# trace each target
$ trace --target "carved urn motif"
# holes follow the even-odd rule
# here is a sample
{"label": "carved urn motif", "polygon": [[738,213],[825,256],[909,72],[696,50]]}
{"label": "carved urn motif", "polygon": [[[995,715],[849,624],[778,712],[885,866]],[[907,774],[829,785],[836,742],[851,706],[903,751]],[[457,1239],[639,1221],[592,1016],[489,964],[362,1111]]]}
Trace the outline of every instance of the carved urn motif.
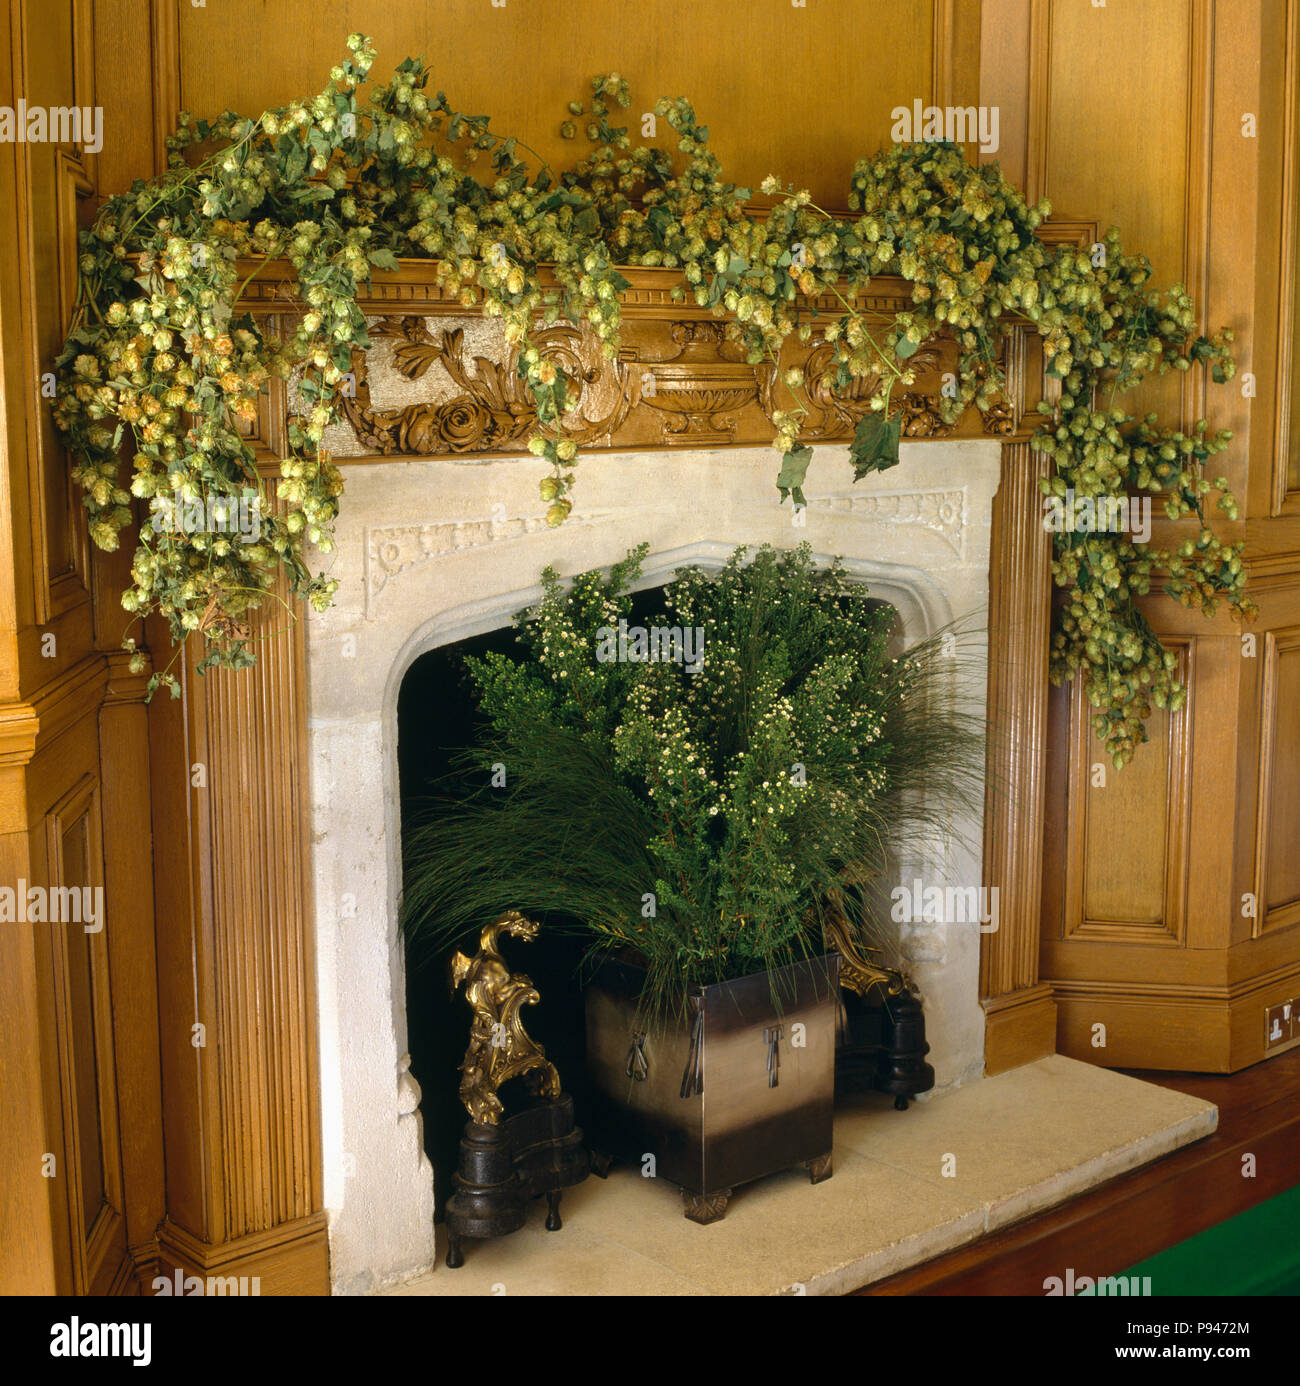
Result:
{"label": "carved urn motif", "polygon": [[735,432],[735,421],[727,416],[758,399],[758,382],[754,367],[739,358],[739,348],[725,339],[724,325],[709,321],[674,322],[671,332],[672,340],[681,347],[677,355],[664,362],[642,363],[641,401],[667,415],[664,424],[666,435],[680,435],[678,441],[710,446],[732,443]]}

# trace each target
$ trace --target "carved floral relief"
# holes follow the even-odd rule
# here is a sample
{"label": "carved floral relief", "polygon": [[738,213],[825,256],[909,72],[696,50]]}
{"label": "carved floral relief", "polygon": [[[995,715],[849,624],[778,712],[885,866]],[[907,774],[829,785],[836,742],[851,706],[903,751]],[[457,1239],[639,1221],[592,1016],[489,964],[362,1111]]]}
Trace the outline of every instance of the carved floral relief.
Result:
{"label": "carved floral relief", "polygon": [[[663,317],[630,323],[625,345],[612,361],[603,359],[595,338],[575,325],[559,324],[537,334],[537,346],[569,376],[574,399],[564,430],[582,448],[716,447],[770,442],[773,414],[791,403],[773,363],[749,364],[717,319]],[[523,452],[536,426],[535,412],[497,323],[449,315],[391,314],[370,319],[371,349],[353,352],[354,390],[343,401],[344,422],[334,427],[329,443],[337,457],[474,455]],[[944,421],[939,408],[943,376],[951,367],[952,344],[939,339],[915,353],[916,387],[896,397],[890,412],[899,415],[904,439],[1013,435],[1018,423],[1007,403],[998,401],[982,418],[971,411],[955,424]],[[801,437],[808,443],[849,440],[880,381],[867,376],[836,387],[833,345],[815,333],[808,344],[789,343],[781,365],[801,364],[810,408]]]}

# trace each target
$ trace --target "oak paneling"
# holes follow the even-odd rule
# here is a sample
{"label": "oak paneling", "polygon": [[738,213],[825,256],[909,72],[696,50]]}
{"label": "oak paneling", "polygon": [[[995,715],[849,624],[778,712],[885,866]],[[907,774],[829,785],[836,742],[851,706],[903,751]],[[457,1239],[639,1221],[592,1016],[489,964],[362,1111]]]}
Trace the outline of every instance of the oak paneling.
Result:
{"label": "oak paneling", "polygon": [[[492,115],[495,128],[524,140],[549,161],[570,161],[588,145],[581,120],[575,142],[558,136],[570,99],[587,100],[593,74],[619,70],[633,86],[629,123],[652,109],[657,96],[690,98],[729,176],[755,190],[769,172],[808,187],[823,206],[844,207],[852,163],[889,142],[892,107],[932,100],[949,77],[973,85],[974,61],[964,53],[955,62],[931,51],[936,34],[947,43],[978,44],[977,7],[966,0],[811,0],[804,6],[785,0],[640,0],[634,5],[610,5],[607,0],[511,0],[498,8],[485,0],[442,0],[436,5],[341,3],[335,0],[215,0],[202,7],[180,5],[180,102],[199,115],[231,109],[250,114],[318,90],[331,66],[346,56],[345,39],[355,29],[371,34],[380,53],[373,74],[383,79],[404,57],[425,55],[432,65],[431,89],[444,89],[455,110]],[[256,47],[256,61],[231,61],[232,56]],[[670,149],[670,134],[661,121],[659,143]]]}
{"label": "oak paneling", "polygon": [[[1099,751],[1081,708],[1061,689],[1050,697],[1040,964],[1059,1008],[1058,1042],[1065,1053],[1090,1061],[1231,1071],[1264,1058],[1262,1007],[1293,993],[1300,976],[1300,932],[1290,927],[1296,894],[1295,730],[1283,706],[1296,696],[1284,639],[1300,600],[1300,510],[1286,493],[1290,443],[1285,421],[1296,321],[1291,277],[1295,261],[1297,8],[1277,0],[1228,5],[1214,0],[1156,0],[1146,5],[1076,4],[1069,0],[991,0],[1018,54],[1028,30],[1024,154],[1028,192],[1049,196],[1057,213],[1121,226],[1127,250],[1150,256],[1156,285],[1187,284],[1206,328],[1233,327],[1239,376],[1226,387],[1204,384],[1198,372],[1150,383],[1117,402],[1186,425],[1203,415],[1236,435],[1210,472],[1226,474],[1243,510],[1235,524],[1211,511],[1212,524],[1225,537],[1245,536],[1261,618],[1251,645],[1225,614],[1209,622],[1156,594],[1140,602],[1142,613],[1186,661],[1190,698],[1183,713],[1150,719],[1151,741],[1118,773]],[[1010,56],[991,57],[985,13],[984,92],[1015,90]],[[1288,767],[1278,792],[1263,778],[1280,746]],[[1111,1035],[1106,1050],[1092,1047],[1092,1026],[1101,1022]],[[1170,543],[1173,530],[1157,517],[1153,542]],[[1106,788],[1091,788],[1089,771],[1105,766]],[[1004,118],[1005,144],[1018,151],[1019,134]],[[1243,903],[1254,892],[1262,902],[1257,920]]]}
{"label": "oak paneling", "polygon": [[[1083,699],[1077,681],[1070,689],[1069,739],[1072,752],[1067,808],[1066,883],[1064,933],[1066,938],[1182,944],[1184,937],[1190,786],[1192,702],[1175,714],[1155,709],[1147,724],[1149,742],[1123,770],[1115,771],[1090,725],[1092,709]],[[1190,641],[1166,640],[1179,653],[1178,676],[1194,687]]]}
{"label": "oak paneling", "polygon": [[[1030,140],[1037,134],[1028,163],[1031,195],[1048,197],[1057,215],[1096,217],[1101,230],[1118,224],[1128,253],[1139,251],[1151,259],[1156,286],[1188,281],[1195,291],[1200,279],[1200,249],[1204,240],[1205,157],[1208,146],[1198,82],[1204,85],[1207,41],[1203,23],[1213,0],[1151,0],[1142,4],[1095,6],[1067,0],[1037,0],[1031,5],[1035,51],[1031,56]],[[1148,381],[1130,397],[1143,409],[1170,410],[1175,418],[1188,406],[1182,396],[1194,384],[1177,377]]]}
{"label": "oak paneling", "polygon": [[164,1213],[163,1175],[164,1167],[161,1079],[159,1062],[158,977],[154,941],[153,840],[150,828],[148,727],[144,691],[148,673],[130,674],[127,655],[119,649],[108,656],[108,678],[99,713],[99,730],[105,896],[114,922],[105,935],[115,999],[115,1047],[127,1242],[140,1286],[149,1286],[156,1269],[156,1231]]}
{"label": "oak paneling", "polygon": [[[986,1068],[992,1074],[1052,1052],[1056,1018],[1049,991],[1039,985],[1037,921],[1041,888],[1047,705],[1046,671],[1050,613],[1050,538],[1040,522],[1039,481],[1047,473],[1047,458],[1021,442],[1004,446],[1002,481],[994,504],[990,584],[989,723],[985,817],[985,880],[999,891],[1000,930],[981,937],[981,996],[987,1012]],[[1041,373],[1021,372],[1021,391],[1041,386]]]}
{"label": "oak paneling", "polygon": [[[30,462],[27,469],[28,531],[25,539],[33,551],[30,569],[32,620],[46,627],[67,611],[88,604],[84,511],[69,479],[42,382],[61,346],[75,285],[77,201],[94,191],[79,146],[44,143],[16,145],[18,223],[16,245],[21,277],[20,301],[25,340],[20,358],[25,369],[21,394]],[[86,82],[78,84],[75,64],[74,7],[67,1],[37,8],[24,3],[11,7],[10,26],[16,88],[32,106],[67,107],[86,94]],[[66,625],[55,633],[64,635],[65,654],[54,653],[55,667],[81,642]],[[27,658],[42,657],[33,648]]]}
{"label": "oak paneling", "polygon": [[1300,923],[1300,675],[1300,626],[1270,631],[1266,637],[1261,715],[1262,733],[1259,779],[1257,890],[1259,905],[1256,933]]}
{"label": "oak paneling", "polygon": [[156,835],[170,847],[154,860],[160,917],[170,921],[158,944],[168,1175],[167,1212],[158,1247],[164,1272],[259,1275],[263,1293],[322,1293],[329,1287],[321,1197],[313,932],[307,861],[308,794],[306,780],[304,659],[302,626],[277,600],[255,622],[257,665],[248,671],[193,674],[194,643],[178,666],[183,696],[156,703],[151,711],[151,777]]}
{"label": "oak paneling", "polygon": [[[105,1293],[126,1254],[110,980],[103,927],[92,933],[76,921],[49,922],[53,995],[58,1039],[59,1104],[64,1139],[61,1164],[67,1189],[75,1292]],[[47,871],[44,878],[53,887],[103,889],[99,787],[88,775],[46,814]]]}
{"label": "oak paneling", "polygon": [[1278,250],[1280,291],[1277,366],[1278,387],[1275,510],[1279,513],[1300,511],[1300,12],[1294,4],[1286,7],[1283,65],[1285,95],[1281,133],[1281,233]]}
{"label": "oak paneling", "polygon": [[[137,1288],[133,1268],[146,1265],[161,1210],[162,1180],[151,911],[139,903],[149,893],[150,836],[135,837],[148,784],[127,737],[101,743],[98,716],[107,691],[108,665],[96,645],[91,591],[105,595],[90,560],[83,509],[52,421],[45,381],[64,339],[76,293],[77,230],[96,192],[99,157],[72,144],[22,142],[0,145],[0,617],[0,885],[104,889],[101,930],[88,935],[76,921],[4,924],[3,1048],[14,1060],[0,1064],[0,1108],[4,1113],[4,1225],[0,1233],[0,1282],[8,1291],[117,1292]],[[0,53],[0,104],[88,108],[98,105],[93,41],[97,6],[90,0],[16,0],[6,8],[6,43]],[[121,639],[122,613],[108,623],[102,606],[112,645]],[[120,1136],[124,1111],[133,1125],[127,1141]],[[130,679],[139,717],[140,681]],[[103,823],[105,802],[114,813],[110,830]]]}
{"label": "oak paneling", "polygon": [[306,844],[309,803],[302,740],[305,707],[303,630],[276,602],[262,620],[256,667],[245,672],[214,671],[207,676],[206,733],[210,779],[211,882],[220,1043],[206,1051],[220,1066],[221,1115],[224,1131],[224,1222],[227,1237],[248,1236],[312,1214],[319,1206],[320,1175],[317,1126],[292,1107],[293,1094],[312,1091],[316,1085],[313,956]]}
{"label": "oak paneling", "polygon": [[1000,143],[998,151],[993,156],[1009,179],[1020,189],[1027,188],[1027,161],[1029,142],[1029,72],[1031,19],[1029,8],[1019,0],[983,0],[980,9],[981,26],[978,101],[999,108]]}
{"label": "oak paneling", "polygon": [[1112,4],[1101,7],[1064,0],[1050,0],[1050,43],[1047,72],[1045,147],[1039,159],[1044,192],[1062,212],[1110,218],[1122,227],[1130,249],[1139,247],[1151,259],[1160,283],[1182,277],[1189,140],[1188,115],[1192,6],[1189,0],[1146,0],[1141,4]]}

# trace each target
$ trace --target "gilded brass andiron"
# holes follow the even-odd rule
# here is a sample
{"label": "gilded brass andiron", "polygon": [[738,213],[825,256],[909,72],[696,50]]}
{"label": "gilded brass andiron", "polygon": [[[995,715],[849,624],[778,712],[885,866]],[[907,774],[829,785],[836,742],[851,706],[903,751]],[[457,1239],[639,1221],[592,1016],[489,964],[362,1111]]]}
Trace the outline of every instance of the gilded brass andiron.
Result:
{"label": "gilded brass andiron", "polygon": [[924,1060],[930,1046],[926,1043],[923,1007],[908,974],[873,962],[856,946],[847,922],[840,913],[830,913],[824,921],[824,938],[841,956],[840,1042],[836,1062],[836,1087],[846,1091],[869,1087],[893,1096],[896,1110],[906,1110],[910,1098],[934,1087],[934,1069]]}
{"label": "gilded brass andiron", "polygon": [[[462,986],[473,1013],[468,1047],[461,1065],[460,1097],[470,1117],[460,1144],[460,1161],[446,1209],[449,1242],[446,1263],[450,1268],[463,1265],[462,1237],[489,1238],[513,1232],[525,1223],[528,1199],[545,1194],[548,1202],[547,1229],[559,1231],[561,1191],[584,1180],[591,1167],[580,1129],[575,1125],[572,1099],[562,1091],[558,1072],[523,1026],[521,1008],[541,998],[528,976],[512,972],[497,947],[501,933],[530,942],[538,936],[539,925],[513,909],[482,929],[478,951],[472,958],[459,951],[451,957],[451,990]],[[507,1117],[499,1091],[506,1082],[522,1076],[533,1097],[529,1104]]]}
{"label": "gilded brass andiron", "polygon": [[481,930],[479,951],[472,959],[458,950],[451,959],[451,990],[462,985],[473,1013],[469,1047],[462,1062],[459,1095],[473,1122],[497,1126],[504,1111],[497,1091],[508,1080],[528,1073],[531,1088],[537,1096],[556,1099],[561,1092],[558,1072],[545,1056],[543,1049],[526,1033],[520,1013],[522,1006],[539,1002],[540,996],[529,977],[521,973],[511,973],[496,944],[502,932],[530,942],[538,936],[539,925],[512,909]]}

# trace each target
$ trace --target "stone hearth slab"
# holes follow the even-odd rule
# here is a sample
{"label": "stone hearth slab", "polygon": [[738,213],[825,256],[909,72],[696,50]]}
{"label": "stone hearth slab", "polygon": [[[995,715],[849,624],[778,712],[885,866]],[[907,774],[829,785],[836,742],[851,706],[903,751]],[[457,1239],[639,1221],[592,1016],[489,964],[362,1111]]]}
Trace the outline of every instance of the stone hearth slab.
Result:
{"label": "stone hearth slab", "polygon": [[[723,1221],[704,1228],[684,1220],[675,1187],[617,1167],[606,1181],[593,1178],[564,1196],[565,1228],[556,1234],[543,1230],[543,1204],[534,1206],[526,1229],[493,1242],[467,1242],[465,1267],[452,1271],[443,1266],[389,1291],[409,1295],[504,1293],[510,1295],[837,1294],[884,1278],[1056,1204],[1209,1134],[1217,1127],[1217,1109],[1208,1102],[1061,1056],[1055,1056],[943,1093],[897,1114],[888,1098],[863,1094],[836,1107],[834,1177],[814,1187],[800,1171],[781,1173],[738,1190]],[[439,1227],[439,1253],[446,1251],[443,1230]]]}

